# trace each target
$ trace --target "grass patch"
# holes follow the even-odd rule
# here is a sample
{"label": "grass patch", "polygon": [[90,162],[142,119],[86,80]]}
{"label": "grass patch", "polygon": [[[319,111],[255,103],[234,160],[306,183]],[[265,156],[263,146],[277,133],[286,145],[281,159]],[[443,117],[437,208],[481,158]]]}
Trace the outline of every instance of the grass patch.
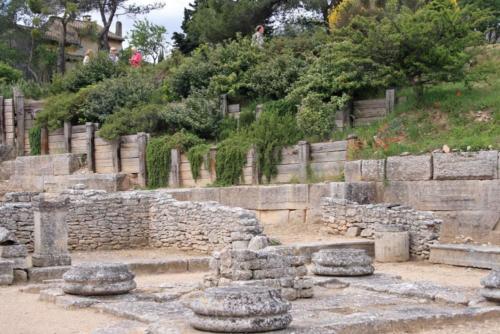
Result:
{"label": "grass patch", "polygon": [[478,63],[471,70],[471,77],[483,79],[474,83],[445,83],[426,88],[423,100],[418,103],[412,90],[408,89],[401,90],[398,95],[407,98],[397,105],[395,112],[384,119],[368,126],[351,129],[335,133],[332,139],[345,139],[348,133],[355,133],[361,141],[362,147],[350,153],[350,159],[357,159],[382,158],[407,152],[418,154],[432,151],[446,145],[453,149],[465,150],[500,149],[500,47],[486,49]]}

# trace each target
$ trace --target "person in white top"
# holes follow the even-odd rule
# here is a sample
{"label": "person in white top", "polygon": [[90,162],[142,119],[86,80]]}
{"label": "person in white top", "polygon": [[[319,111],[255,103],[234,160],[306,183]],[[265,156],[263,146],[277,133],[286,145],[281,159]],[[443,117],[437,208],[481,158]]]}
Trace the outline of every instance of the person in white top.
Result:
{"label": "person in white top", "polygon": [[265,30],[263,25],[259,25],[256,27],[256,31],[255,33],[252,37],[252,45],[256,46],[260,48],[263,48],[264,44],[264,32]]}
{"label": "person in white top", "polygon": [[85,65],[89,63],[92,57],[93,53],[94,52],[90,49],[88,49],[85,53],[85,55],[83,60],[83,64]]}

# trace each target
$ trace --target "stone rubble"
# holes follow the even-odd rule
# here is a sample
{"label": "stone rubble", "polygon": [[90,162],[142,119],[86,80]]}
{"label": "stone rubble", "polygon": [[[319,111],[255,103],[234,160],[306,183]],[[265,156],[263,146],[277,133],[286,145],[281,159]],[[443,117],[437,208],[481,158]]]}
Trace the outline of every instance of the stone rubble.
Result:
{"label": "stone rubble", "polygon": [[362,205],[351,201],[332,198],[322,198],[321,204],[323,221],[329,233],[334,234],[345,234],[351,227],[359,227],[361,230],[360,236],[373,239],[376,225],[391,225],[399,227],[404,231],[408,231],[410,235],[410,255],[415,258],[422,259],[428,259],[430,254],[430,246],[437,242],[440,234],[442,221],[434,217],[433,213],[425,211],[418,211],[408,207],[395,204],[374,204]]}
{"label": "stone rubble", "polygon": [[373,261],[371,257],[367,255],[366,250],[356,249],[324,249],[312,255],[312,261],[314,265],[313,270],[314,274],[322,276],[361,276],[373,274],[374,270],[372,263]]}
{"label": "stone rubble", "polygon": [[[221,252],[214,252],[210,267],[213,273],[205,278],[205,285],[210,286],[223,286],[227,285],[248,286],[264,286],[281,289],[282,296],[288,300],[295,300],[299,298],[312,298],[314,294],[312,282],[307,278],[306,257],[293,255],[292,250],[270,247],[255,251],[248,249],[226,249]],[[260,235],[254,238],[259,239]]]}
{"label": "stone rubble", "polygon": [[279,290],[266,287],[253,287],[245,286],[243,287],[233,286],[226,287],[210,288],[205,290],[201,296],[193,300],[189,305],[194,314],[190,319],[190,323],[194,328],[205,331],[231,333],[262,332],[283,329],[287,328],[291,322],[292,318],[289,312],[291,308],[291,304],[283,299]]}
{"label": "stone rubble", "polygon": [[63,275],[64,283],[62,287],[63,291],[68,294],[84,296],[101,296],[125,294],[136,288],[136,284],[134,280],[135,275],[129,270],[127,265],[123,264],[101,263],[85,263],[73,267]]}
{"label": "stone rubble", "polygon": [[490,274],[481,280],[481,285],[484,287],[480,290],[480,294],[486,299],[500,303],[500,267],[491,270]]}

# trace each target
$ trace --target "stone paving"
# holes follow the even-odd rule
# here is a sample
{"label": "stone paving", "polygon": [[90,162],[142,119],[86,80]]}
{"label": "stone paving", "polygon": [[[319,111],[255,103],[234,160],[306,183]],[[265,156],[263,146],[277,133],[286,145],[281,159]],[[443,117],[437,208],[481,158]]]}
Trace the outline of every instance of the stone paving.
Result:
{"label": "stone paving", "polygon": [[[478,289],[450,287],[428,282],[414,282],[404,281],[395,275],[376,274],[365,277],[308,277],[315,283],[313,299],[300,299],[292,302],[291,313],[293,320],[289,328],[275,333],[313,333],[317,334],[328,333],[340,334],[347,333],[383,333],[389,331],[401,331],[419,328],[428,328],[439,324],[488,319],[500,317],[500,305],[488,301],[481,296]],[[191,282],[142,286],[127,295],[102,297],[85,297],[66,295],[62,292],[62,281],[53,281],[48,284],[24,287],[25,292],[40,292],[40,299],[69,309],[90,308],[120,317],[123,321],[95,331],[94,334],[121,334],[130,333],[153,334],[176,333],[200,333],[190,327],[188,321],[193,314],[186,305],[201,294],[202,282]]]}

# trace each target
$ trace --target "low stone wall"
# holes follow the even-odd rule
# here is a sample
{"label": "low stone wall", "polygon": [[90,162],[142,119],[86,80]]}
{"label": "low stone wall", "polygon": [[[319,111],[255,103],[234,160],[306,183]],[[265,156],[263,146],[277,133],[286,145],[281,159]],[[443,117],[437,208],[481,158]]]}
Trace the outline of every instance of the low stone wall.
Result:
{"label": "low stone wall", "polygon": [[[173,199],[171,195],[163,191],[139,191],[108,193],[104,191],[82,190],[69,190],[61,194],[70,197],[67,220],[69,229],[68,244],[70,250],[101,250],[155,247],[166,247],[206,253],[232,245],[236,247],[245,246],[252,237],[262,233],[262,227],[253,212],[238,208],[228,208],[216,203],[202,203],[180,202]],[[11,201],[0,204],[0,225],[14,231],[21,242],[27,245],[29,249],[33,250],[33,211],[31,200],[32,193],[14,193],[6,195]]]}
{"label": "low stone wall", "polygon": [[495,150],[490,151],[445,153],[439,152],[417,156],[397,156],[379,160],[362,160],[346,162],[345,167],[345,182],[371,182],[376,185],[376,202],[395,203],[406,205],[418,210],[431,211],[439,218],[443,220],[440,241],[448,243],[472,242],[478,244],[491,244],[500,245],[500,175],[499,151]]}
{"label": "low stone wall", "polygon": [[323,215],[323,220],[330,233],[335,234],[345,234],[349,228],[359,227],[362,237],[373,238],[376,224],[398,226],[409,232],[410,236],[410,253],[413,258],[428,259],[430,254],[430,246],[438,240],[442,221],[435,218],[432,212],[418,211],[408,207],[388,204],[375,204],[361,205],[355,202],[330,198],[323,198],[321,203]]}

